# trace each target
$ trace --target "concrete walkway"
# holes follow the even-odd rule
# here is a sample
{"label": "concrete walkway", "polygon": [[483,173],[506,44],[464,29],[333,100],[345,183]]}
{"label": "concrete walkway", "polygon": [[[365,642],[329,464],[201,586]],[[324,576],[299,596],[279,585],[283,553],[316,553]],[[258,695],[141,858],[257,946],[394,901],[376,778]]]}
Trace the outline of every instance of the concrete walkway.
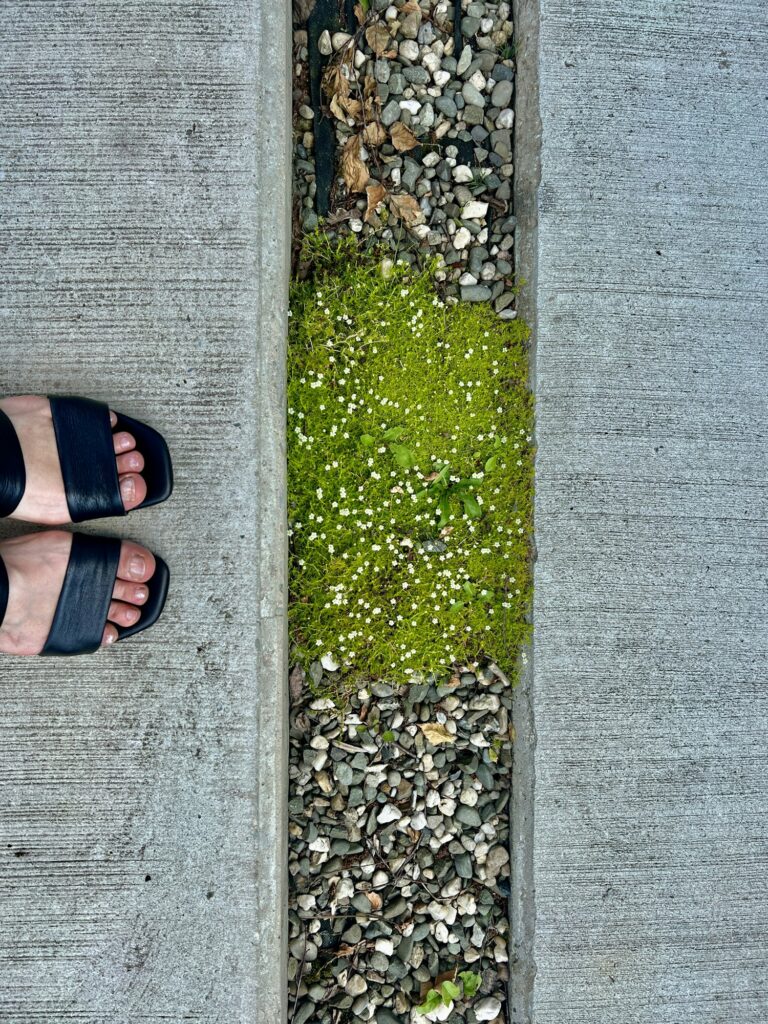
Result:
{"label": "concrete walkway", "polygon": [[3,660],[0,668],[0,1017],[5,1024],[105,1024],[194,1021],[209,1024],[279,1024],[283,1019],[285,865],[285,593],[283,375],[287,302],[290,165],[290,5],[234,0],[209,3],[5,0],[0,6],[1,75],[0,202],[2,257],[0,393],[61,391],[101,397],[165,431],[175,458],[178,488],[165,507],[98,527],[132,536],[161,552],[173,572],[171,597],[162,623],[144,638],[87,660]]}
{"label": "concrete walkway", "polygon": [[[538,8],[520,0],[518,157],[521,271],[529,282],[526,312],[536,320],[538,419],[537,544],[533,710],[537,744],[527,777],[536,776],[532,808],[519,792],[518,824],[528,845],[518,858],[517,939],[519,956],[513,1020],[555,1024],[764,1024],[768,1017],[768,699],[766,680],[768,582],[768,360],[765,343],[768,217],[766,100],[767,10],[763,1],[647,4],[613,0],[578,6],[567,0],[541,0]],[[540,182],[530,146],[539,133],[534,88],[540,85]]]}

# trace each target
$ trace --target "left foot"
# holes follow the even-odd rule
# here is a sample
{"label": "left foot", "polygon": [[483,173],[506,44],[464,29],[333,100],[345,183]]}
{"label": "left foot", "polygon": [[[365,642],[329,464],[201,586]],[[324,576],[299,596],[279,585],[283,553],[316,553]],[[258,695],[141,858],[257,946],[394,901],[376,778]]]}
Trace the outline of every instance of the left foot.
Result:
{"label": "left foot", "polygon": [[[0,408],[11,420],[19,440],[26,468],[26,487],[23,497],[10,517],[39,525],[63,525],[71,522],[62,475],[49,400],[45,397],[25,395],[0,400]],[[113,434],[113,445],[122,501],[126,512],[138,507],[147,496],[147,485],[141,474],[144,467],[144,457],[136,448],[136,441],[132,434],[122,431]],[[111,411],[110,416],[113,429],[117,422],[116,414]],[[83,458],[87,458],[89,453],[83,451]]]}

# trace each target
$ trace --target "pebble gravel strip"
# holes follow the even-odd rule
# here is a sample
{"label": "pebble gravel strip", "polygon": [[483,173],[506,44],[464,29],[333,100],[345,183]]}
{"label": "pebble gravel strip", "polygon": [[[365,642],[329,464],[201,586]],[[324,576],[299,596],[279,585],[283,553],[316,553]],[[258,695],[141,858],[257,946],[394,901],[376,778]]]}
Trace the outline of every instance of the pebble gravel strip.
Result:
{"label": "pebble gravel strip", "polygon": [[[508,974],[509,790],[512,757],[511,686],[497,666],[459,670],[447,681],[418,682],[401,690],[379,681],[361,689],[342,707],[314,694],[340,689],[319,662],[311,666],[311,684],[297,667],[291,677],[289,1024],[422,1024],[426,1021],[504,1024]],[[295,238],[318,227],[315,128],[320,115],[332,122],[337,172],[324,225],[329,234],[355,233],[366,244],[383,243],[412,264],[437,255],[443,263],[436,277],[449,301],[490,301],[501,318],[514,318],[513,255],[515,220],[511,213],[514,72],[510,4],[441,0],[371,0],[366,11],[359,7],[355,32],[314,32],[327,83],[321,112],[310,105],[309,35],[303,23],[313,10],[312,0],[294,0]],[[417,1011],[429,990],[470,970],[481,978],[474,997],[445,1003],[425,1017]]]}
{"label": "pebble gravel strip", "polygon": [[[324,30],[317,40],[319,59],[328,60],[321,112],[310,105],[307,69],[309,32],[303,27],[294,31],[295,72],[295,184],[298,225],[311,232],[318,224],[314,152],[317,117],[332,120],[342,172],[338,177],[326,229],[336,233],[355,232],[367,242],[384,243],[411,263],[425,256],[440,256],[445,264],[438,273],[446,298],[490,302],[502,318],[514,318],[513,257],[515,219],[512,213],[514,67],[510,3],[409,0],[394,5],[385,0],[370,0],[370,7],[354,33]],[[456,27],[456,6],[461,8]]]}
{"label": "pebble gravel strip", "polygon": [[[341,711],[327,698],[313,696],[297,668],[292,677],[290,800],[289,1020],[296,1024],[339,1024],[358,1021],[400,1024],[429,1020],[501,1022],[508,974],[509,818],[509,780],[512,760],[511,687],[499,669],[491,668],[458,674],[443,683],[416,684],[400,690],[379,682],[357,692]],[[459,1001],[425,1017],[415,1010],[435,983],[468,969],[481,976],[480,989],[472,999]]]}

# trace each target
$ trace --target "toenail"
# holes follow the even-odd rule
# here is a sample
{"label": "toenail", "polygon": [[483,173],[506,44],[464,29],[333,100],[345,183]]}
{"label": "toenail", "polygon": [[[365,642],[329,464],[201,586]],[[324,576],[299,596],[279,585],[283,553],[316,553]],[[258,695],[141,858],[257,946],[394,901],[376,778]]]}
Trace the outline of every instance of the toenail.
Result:
{"label": "toenail", "polygon": [[135,554],[131,557],[130,564],[130,574],[136,578],[140,578],[146,573],[146,562],[143,556]]}
{"label": "toenail", "polygon": [[148,596],[148,589],[145,587],[137,587],[135,590],[135,596],[136,600],[146,600]]}
{"label": "toenail", "polygon": [[130,609],[125,612],[125,617],[128,623],[131,624],[137,622],[140,616],[140,612],[136,609]]}
{"label": "toenail", "polygon": [[107,635],[105,639],[105,644],[109,645],[114,643],[116,638],[114,634],[110,632]]}
{"label": "toenail", "polygon": [[127,477],[120,482],[120,490],[124,503],[132,502],[135,497],[135,482],[131,477]]}

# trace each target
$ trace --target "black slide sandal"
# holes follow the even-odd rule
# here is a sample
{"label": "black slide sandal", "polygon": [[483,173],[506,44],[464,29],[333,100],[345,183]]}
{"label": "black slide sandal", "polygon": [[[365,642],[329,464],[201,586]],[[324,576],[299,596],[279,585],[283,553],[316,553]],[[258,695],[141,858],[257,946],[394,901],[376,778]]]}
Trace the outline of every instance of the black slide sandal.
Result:
{"label": "black slide sandal", "polygon": [[[116,579],[122,541],[118,539],[74,533],[68,565],[50,631],[41,656],[68,656],[93,653],[100,648]],[[156,570],[146,585],[150,593],[147,602],[140,607],[141,618],[131,627],[117,627],[119,642],[147,629],[158,621],[166,601],[171,573],[164,560],[155,554]],[[4,562],[0,555],[0,626],[4,618],[8,596],[8,578]]]}
{"label": "black slide sandal", "polygon": [[[106,517],[126,515],[120,493],[109,408],[106,404],[85,398],[48,396],[50,404],[68,510],[73,523]],[[125,430],[133,434],[146,464],[141,474],[147,485],[147,498],[133,511],[162,503],[173,491],[173,472],[170,454],[163,436],[144,423],[117,412],[118,421],[115,430]],[[0,457],[2,464],[0,475],[0,516],[9,516],[22,500],[26,484],[24,461],[12,421],[0,411]]]}

